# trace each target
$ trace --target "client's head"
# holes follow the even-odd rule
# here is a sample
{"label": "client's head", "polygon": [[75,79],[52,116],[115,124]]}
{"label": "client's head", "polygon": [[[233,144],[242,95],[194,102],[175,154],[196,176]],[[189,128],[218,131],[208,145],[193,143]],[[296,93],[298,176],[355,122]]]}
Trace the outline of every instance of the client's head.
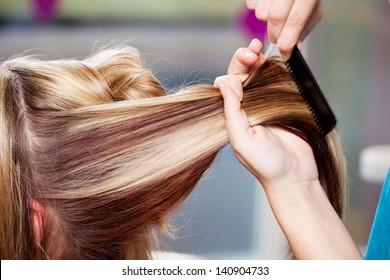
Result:
{"label": "client's head", "polygon": [[[4,62],[0,67],[0,227],[1,259],[115,259],[126,258],[139,259],[148,258],[155,245],[155,232],[164,230],[168,216],[190,194],[205,171],[210,167],[217,152],[228,143],[223,114],[223,102],[218,89],[210,85],[196,85],[168,96],[150,71],[144,68],[138,52],[131,48],[119,48],[100,52],[84,60],[64,60],[46,61],[31,57],[21,57]],[[335,130],[323,137],[284,65],[279,60],[267,59],[245,84],[243,105],[253,125],[261,124],[280,126],[300,136],[312,146],[319,170],[320,180],[334,208],[341,215],[345,190],[343,158]]]}

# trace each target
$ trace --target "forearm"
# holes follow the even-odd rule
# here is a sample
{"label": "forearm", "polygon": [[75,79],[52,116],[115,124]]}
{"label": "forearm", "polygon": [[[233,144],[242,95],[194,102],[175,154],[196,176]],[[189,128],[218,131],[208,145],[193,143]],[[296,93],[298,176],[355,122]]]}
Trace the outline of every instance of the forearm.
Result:
{"label": "forearm", "polygon": [[310,186],[295,186],[272,188],[266,189],[267,196],[275,216],[277,220],[288,240],[296,259],[362,259],[362,256],[340,218],[334,210],[326,196],[318,181],[310,184]]}

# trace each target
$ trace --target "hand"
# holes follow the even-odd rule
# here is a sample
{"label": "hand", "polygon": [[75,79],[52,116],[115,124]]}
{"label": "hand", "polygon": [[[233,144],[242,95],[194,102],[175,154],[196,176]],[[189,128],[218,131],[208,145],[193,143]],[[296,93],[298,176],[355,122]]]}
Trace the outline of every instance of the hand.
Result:
{"label": "hand", "polygon": [[319,182],[316,163],[310,145],[297,136],[280,128],[272,127],[265,127],[260,125],[251,127],[247,115],[241,107],[240,101],[243,97],[242,83],[248,76],[249,72],[263,59],[260,53],[262,45],[259,40],[253,40],[248,48],[241,48],[234,55],[228,69],[228,75],[217,78],[215,84],[221,91],[224,101],[224,108],[227,132],[233,149],[241,163],[251,171],[258,179],[264,188],[272,210],[288,241],[296,259],[363,259],[354,242],[333,208]]}
{"label": "hand", "polygon": [[322,17],[321,0],[245,0],[249,9],[255,10],[256,17],[261,20],[267,22],[267,27],[268,37],[270,41],[278,46],[283,60],[287,60],[290,56],[294,45],[298,43],[298,47],[304,39]]}
{"label": "hand", "polygon": [[257,39],[253,39],[247,48],[241,48],[237,50],[233,56],[229,65],[227,73],[228,75],[217,77],[214,84],[215,86],[220,87],[226,83],[230,84],[232,89],[241,101],[243,97],[242,83],[249,77],[249,73],[255,69],[258,64],[262,62],[264,58],[261,53],[262,47],[262,43]]}
{"label": "hand", "polygon": [[257,40],[253,40],[248,48],[241,48],[234,55],[228,69],[228,75],[216,78],[215,85],[220,88],[224,101],[224,106],[226,123],[226,127],[230,142],[235,153],[242,164],[255,175],[262,184],[266,191],[271,188],[293,185],[305,185],[314,183],[318,184],[318,173],[316,163],[310,145],[297,136],[280,128],[272,127],[265,127],[260,125],[251,127],[247,115],[241,107],[241,102],[243,95],[242,82],[247,78],[250,71],[262,58],[260,53],[261,49],[261,43]]}

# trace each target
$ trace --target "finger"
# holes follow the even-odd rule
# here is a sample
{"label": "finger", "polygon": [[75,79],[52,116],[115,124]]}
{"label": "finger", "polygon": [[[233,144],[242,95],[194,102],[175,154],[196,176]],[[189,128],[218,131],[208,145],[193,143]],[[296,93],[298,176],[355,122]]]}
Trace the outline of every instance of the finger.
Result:
{"label": "finger", "polygon": [[267,32],[269,40],[273,43],[276,43],[279,36],[284,26],[289,14],[295,0],[276,0],[272,2],[272,3],[269,9],[268,15],[267,28]]}
{"label": "finger", "polygon": [[254,10],[256,6],[256,2],[258,1],[254,0],[246,0],[246,4],[248,8],[248,9],[253,10]]}
{"label": "finger", "polygon": [[238,76],[236,75],[224,75],[226,76],[217,77],[214,83],[215,86],[221,88],[221,86],[226,85],[232,89],[239,99],[241,102],[243,98],[243,91],[242,82]]}
{"label": "finger", "polygon": [[310,16],[302,32],[299,40],[302,41],[303,41],[310,32],[316,25],[320,20],[322,17],[322,7],[320,2],[317,2],[313,12]]}
{"label": "finger", "polygon": [[248,47],[249,51],[250,50],[256,54],[260,54],[263,46],[261,41],[260,40],[255,38],[254,40],[253,38]]}
{"label": "finger", "polygon": [[241,143],[245,143],[252,131],[250,125],[248,118],[245,112],[242,110],[240,100],[234,92],[228,85],[222,84],[220,88],[224,101],[224,107],[225,123],[229,139],[232,146],[239,149]]}
{"label": "finger", "polygon": [[297,0],[292,7],[289,15],[285,24],[277,41],[278,47],[283,60],[287,60],[290,56],[294,45],[298,42],[304,27],[310,16],[317,1]]}
{"label": "finger", "polygon": [[239,75],[243,82],[246,78],[247,78],[250,67],[255,64],[258,59],[258,55],[247,48],[239,48],[235,53],[230,63],[227,71],[228,75]]}
{"label": "finger", "polygon": [[228,68],[228,75],[241,75],[242,81],[244,81],[247,77],[250,67],[254,65],[259,59],[259,55],[261,54],[262,44],[258,39],[253,39],[248,47],[249,48],[241,48],[237,50],[233,56]]}
{"label": "finger", "polygon": [[255,14],[258,19],[263,21],[267,21],[268,17],[268,13],[272,0],[258,0],[256,6],[255,10]]}

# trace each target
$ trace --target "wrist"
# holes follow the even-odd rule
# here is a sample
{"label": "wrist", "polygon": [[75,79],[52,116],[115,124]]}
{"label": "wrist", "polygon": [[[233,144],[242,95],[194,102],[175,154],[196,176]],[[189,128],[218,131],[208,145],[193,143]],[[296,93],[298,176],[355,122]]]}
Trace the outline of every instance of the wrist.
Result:
{"label": "wrist", "polygon": [[300,181],[302,182],[281,186],[264,187],[267,198],[274,214],[278,221],[289,220],[296,222],[296,217],[304,218],[309,213],[316,213],[321,216],[321,212],[326,211],[334,212],[333,208],[330,203],[326,194],[318,180],[313,181]]}
{"label": "wrist", "polygon": [[274,214],[286,237],[296,258],[299,259],[361,259],[361,255],[345,227],[330,203],[323,189],[318,180],[312,181],[303,181],[299,183],[282,186],[265,186],[266,194]]}
{"label": "wrist", "polygon": [[301,181],[298,182],[290,183],[277,182],[279,183],[261,183],[264,189],[270,203],[283,201],[286,202],[290,201],[292,203],[312,202],[314,200],[323,199],[327,199],[326,195],[318,179],[313,180]]}

